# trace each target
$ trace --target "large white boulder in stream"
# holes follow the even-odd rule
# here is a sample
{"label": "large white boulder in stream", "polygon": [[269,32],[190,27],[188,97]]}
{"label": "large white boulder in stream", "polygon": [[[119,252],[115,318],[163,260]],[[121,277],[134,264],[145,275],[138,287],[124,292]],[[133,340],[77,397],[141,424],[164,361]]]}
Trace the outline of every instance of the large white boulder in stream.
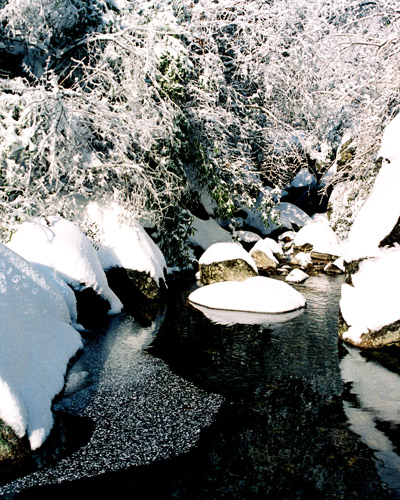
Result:
{"label": "large white boulder in stream", "polygon": [[224,281],[243,281],[248,278],[258,275],[258,269],[253,259],[247,251],[238,243],[221,242],[211,245],[203,254],[199,260],[199,267],[200,279],[203,284],[209,284]]}

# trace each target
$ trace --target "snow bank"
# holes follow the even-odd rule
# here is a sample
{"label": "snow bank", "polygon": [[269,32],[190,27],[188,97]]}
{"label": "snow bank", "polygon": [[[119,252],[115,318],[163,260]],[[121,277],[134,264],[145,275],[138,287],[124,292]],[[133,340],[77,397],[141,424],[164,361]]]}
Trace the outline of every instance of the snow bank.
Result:
{"label": "snow bank", "polygon": [[396,249],[382,251],[379,257],[361,262],[359,271],[352,276],[353,286],[343,283],[341,293],[340,308],[342,316],[349,328],[343,335],[343,339],[351,341],[356,344],[360,342],[362,334],[371,331],[378,331],[385,326],[400,320],[400,309],[399,305],[400,289],[400,252]]}
{"label": "snow bank", "polygon": [[331,228],[328,223],[318,218],[317,221],[312,221],[310,222],[299,230],[294,239],[294,245],[300,247],[306,244],[310,244],[313,245],[313,250],[317,252],[339,256],[344,252],[341,244],[335,233]]}
{"label": "snow bank", "polygon": [[21,225],[13,236],[8,246],[17,253],[29,261],[47,266],[56,270],[59,276],[67,283],[77,288],[87,287],[91,288],[110,303],[111,308],[109,314],[119,313],[122,309],[122,304],[115,294],[109,288],[106,277],[98,258],[96,251],[90,241],[79,228],[72,223],[58,216],[52,216],[45,218],[37,218],[30,222],[25,222]]}
{"label": "snow bank", "polygon": [[257,267],[253,259],[247,251],[238,243],[221,242],[219,243],[215,243],[208,248],[202,255],[199,260],[199,265],[209,265],[216,262],[224,262],[222,261],[241,259],[248,263],[257,273],[258,271]]}
{"label": "snow bank", "polygon": [[265,277],[257,276],[248,279],[242,282],[235,282],[229,281],[216,283],[199,288],[190,294],[189,299],[192,303],[207,307],[213,309],[218,309],[259,313],[280,313],[292,311],[301,308],[305,306],[306,302],[304,297],[287,283],[277,280]]}
{"label": "snow bank", "polygon": [[0,418],[5,422],[21,437],[27,432],[32,450],[38,448],[45,440],[53,424],[51,409],[52,398],[63,388],[66,368],[69,360],[82,346],[80,335],[68,324],[70,320],[70,311],[63,297],[55,286],[50,282],[33,266],[4,245],[0,244]]}
{"label": "snow bank", "polygon": [[213,244],[219,242],[233,242],[233,239],[229,232],[224,229],[213,219],[205,220],[200,219],[194,216],[192,227],[194,230],[194,234],[190,235],[188,239],[192,243],[200,247],[205,250]]}
{"label": "snow bank", "polygon": [[111,203],[105,207],[96,202],[90,202],[87,207],[87,213],[90,221],[95,224],[97,229],[96,236],[99,242],[98,256],[104,271],[114,267],[120,267],[141,272],[148,273],[159,285],[160,279],[164,279],[164,271],[167,266],[162,252],[138,222],[131,219],[121,206],[115,203]]}
{"label": "snow bank", "polygon": [[378,255],[380,242],[390,233],[400,216],[400,198],[398,193],[400,184],[400,149],[399,145],[400,129],[400,113],[388,125],[383,133],[381,148],[377,156],[383,158],[382,166],[377,176],[370,195],[359,212],[350,230],[345,258],[347,262],[367,257]]}

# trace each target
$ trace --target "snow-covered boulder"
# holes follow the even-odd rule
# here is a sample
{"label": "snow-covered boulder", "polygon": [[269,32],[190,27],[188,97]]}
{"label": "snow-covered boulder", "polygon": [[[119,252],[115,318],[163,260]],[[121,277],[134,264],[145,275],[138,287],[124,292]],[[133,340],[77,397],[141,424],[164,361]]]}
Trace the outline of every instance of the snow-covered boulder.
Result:
{"label": "snow-covered boulder", "polygon": [[253,247],[255,243],[261,239],[260,235],[251,231],[241,230],[239,230],[235,232],[238,242],[248,251]]}
{"label": "snow-covered boulder", "polygon": [[7,246],[30,262],[41,264],[55,270],[58,276],[77,291],[84,291],[92,290],[106,302],[110,314],[118,314],[122,308],[122,303],[110,288],[94,247],[90,241],[76,225],[58,216],[50,216],[46,218],[36,218],[29,222],[25,222],[17,229]]}
{"label": "snow-covered boulder", "polygon": [[336,235],[327,222],[317,220],[309,223],[299,230],[294,239],[295,248],[300,251],[312,251],[319,254],[323,254],[335,256],[335,261],[343,252],[342,247]]}
{"label": "snow-covered boulder", "polygon": [[340,307],[342,322],[339,334],[343,340],[358,347],[367,348],[380,348],[386,345],[400,342],[400,309],[399,305],[400,289],[400,251],[396,248],[382,252],[378,257],[358,263],[358,271],[351,275],[351,284],[342,284]]}
{"label": "snow-covered boulder", "polygon": [[311,174],[309,170],[306,168],[302,168],[297,174],[290,184],[290,187],[295,188],[301,188],[308,187],[316,185],[317,182],[313,174]]}
{"label": "snow-covered boulder", "polygon": [[195,216],[192,223],[192,229],[194,230],[194,234],[190,235],[188,239],[191,244],[200,247],[204,251],[208,249],[212,244],[220,242],[234,242],[233,238],[231,234],[220,226],[214,219],[203,220]]}
{"label": "snow-covered boulder", "polygon": [[294,269],[286,276],[285,280],[288,282],[293,283],[302,283],[306,281],[309,277],[309,275],[300,269]]}
{"label": "snow-covered boulder", "polygon": [[199,260],[199,267],[200,279],[204,285],[223,281],[242,281],[250,277],[258,275],[258,269],[253,259],[247,251],[238,243],[222,242],[211,245],[203,254]]}
{"label": "snow-covered boulder", "polygon": [[63,296],[55,286],[31,264],[4,245],[0,243],[0,419],[8,425],[20,439],[27,434],[31,449],[37,449],[44,441],[52,428],[53,422],[51,403],[54,396],[62,390],[67,365],[70,359],[82,346],[80,334],[70,325],[70,310]]}
{"label": "snow-covered boulder", "polygon": [[250,254],[256,264],[258,269],[265,271],[274,270],[278,267],[279,261],[275,256],[268,241],[263,240],[259,240],[253,247],[250,252]]}
{"label": "snow-covered boulder", "polygon": [[274,231],[278,229],[298,230],[311,220],[311,219],[305,212],[295,205],[287,202],[280,202],[275,206],[266,222],[264,220],[263,216],[257,209],[253,210],[249,209],[242,209],[247,213],[247,217],[245,223],[249,228],[253,228],[258,232],[264,236],[268,236]]}
{"label": "snow-covered boulder", "polygon": [[211,284],[198,289],[190,294],[189,299],[192,303],[213,309],[218,309],[236,311],[242,311],[256,313],[280,313],[292,311],[304,307],[306,303],[305,298],[297,291],[288,284],[282,281],[266,277],[256,276],[245,280],[241,282],[229,281]]}
{"label": "snow-covered boulder", "polygon": [[400,233],[399,229],[400,209],[400,200],[398,193],[400,182],[400,147],[398,138],[400,133],[400,113],[387,126],[383,135],[381,147],[378,155],[382,160],[382,166],[376,179],[370,195],[359,212],[350,230],[347,248],[344,254],[346,270],[349,274],[349,283],[343,285],[340,303],[341,314],[343,319],[339,334],[345,341],[362,348],[378,348],[386,345],[400,342],[400,309],[399,305],[400,287]]}
{"label": "snow-covered boulder", "polygon": [[121,206],[115,203],[111,203],[107,205],[101,205],[97,202],[90,202],[86,208],[87,213],[90,223],[94,224],[96,229],[95,237],[98,242],[98,249],[97,254],[103,269],[106,273],[110,286],[126,306],[130,304],[131,300],[142,295],[150,300],[159,296],[165,285],[166,264],[164,256],[156,244],[137,221],[131,218]]}

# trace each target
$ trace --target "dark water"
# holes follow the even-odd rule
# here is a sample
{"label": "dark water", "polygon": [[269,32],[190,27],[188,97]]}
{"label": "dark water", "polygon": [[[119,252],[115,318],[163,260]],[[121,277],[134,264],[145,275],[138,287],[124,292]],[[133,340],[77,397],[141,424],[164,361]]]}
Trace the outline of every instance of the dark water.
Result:
{"label": "dark water", "polygon": [[[122,315],[112,320],[108,330],[86,340],[84,353],[71,370],[65,393],[54,407],[57,420],[54,433],[31,468],[40,468],[0,487],[2,498],[54,498],[67,495],[84,498],[89,494],[128,498],[242,499],[249,498],[293,499],[400,499],[400,382],[398,356],[391,351],[364,354],[339,344],[337,337],[338,305],[342,278],[313,277],[297,288],[307,297],[307,309],[276,321],[277,317],[247,318],[219,314],[211,319],[187,302],[187,284],[171,283],[167,308],[150,324],[143,328],[131,317]],[[231,323],[233,321],[259,321],[254,324]]]}

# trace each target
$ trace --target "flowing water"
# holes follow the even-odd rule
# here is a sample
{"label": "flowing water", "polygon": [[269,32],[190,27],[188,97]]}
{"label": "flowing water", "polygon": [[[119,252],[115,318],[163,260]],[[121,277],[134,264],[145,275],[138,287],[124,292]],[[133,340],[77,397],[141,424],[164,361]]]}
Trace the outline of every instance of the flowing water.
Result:
{"label": "flowing water", "polygon": [[166,308],[145,325],[126,314],[113,318],[107,329],[86,337],[84,352],[70,370],[65,390],[54,405],[56,424],[48,442],[15,479],[1,482],[0,496],[5,499],[28,498],[52,498],[68,495],[86,499],[88,492],[121,498],[243,499],[248,498],[296,499],[400,499],[400,380],[398,354],[390,350],[366,354],[338,343],[337,330],[341,277],[312,277],[303,285],[296,286],[307,298],[307,309],[287,315],[246,315],[195,309],[186,301],[191,288],[178,281],[172,283]]}

